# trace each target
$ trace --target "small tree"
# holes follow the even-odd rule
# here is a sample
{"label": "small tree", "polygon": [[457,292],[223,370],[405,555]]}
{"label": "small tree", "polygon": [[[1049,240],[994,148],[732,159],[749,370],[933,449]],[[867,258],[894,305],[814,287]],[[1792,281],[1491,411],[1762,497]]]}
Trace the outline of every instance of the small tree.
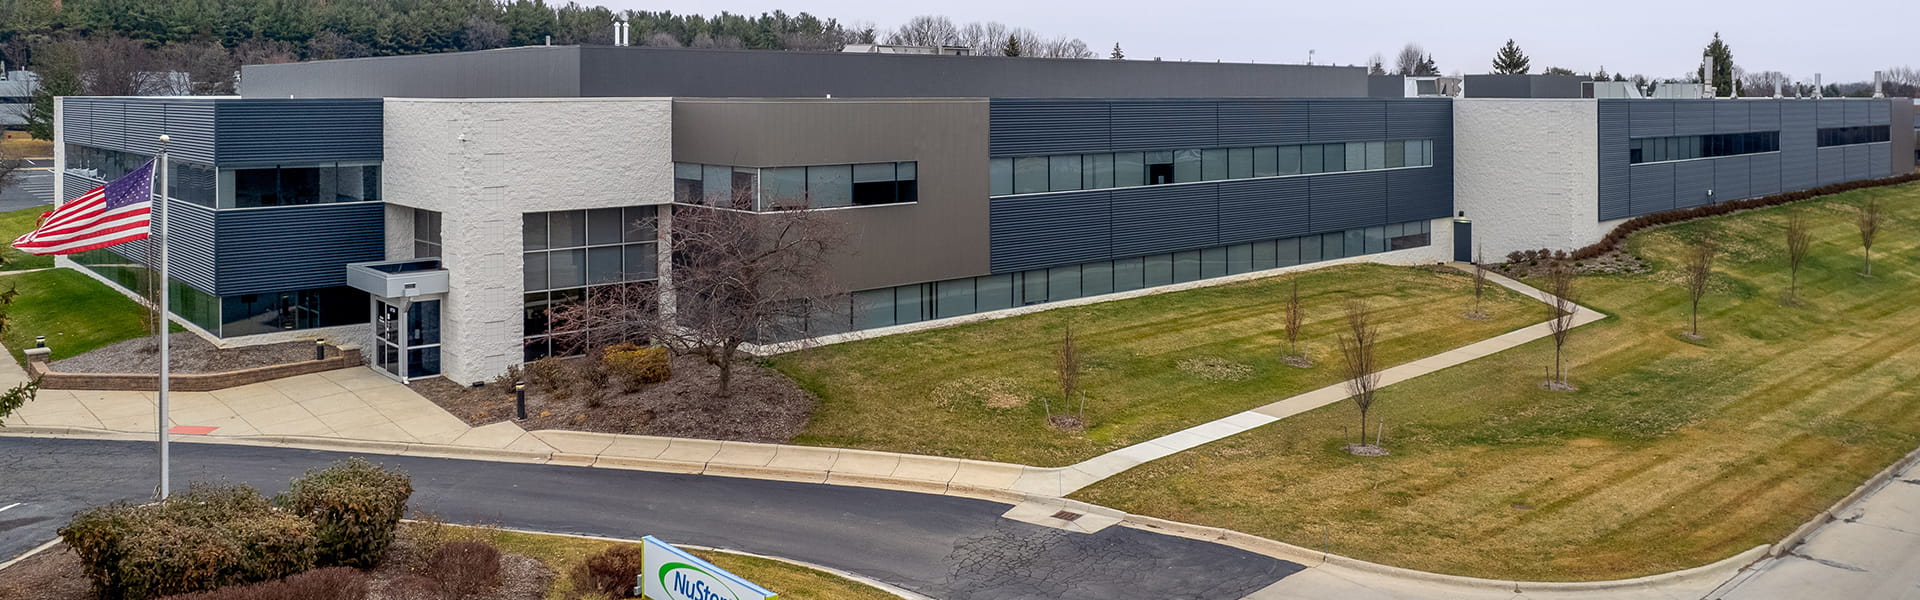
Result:
{"label": "small tree", "polygon": [[1063,415],[1057,420],[1051,410],[1050,403],[1043,399],[1043,404],[1049,424],[1065,429],[1075,429],[1084,426],[1084,393],[1079,389],[1083,359],[1073,333],[1071,317],[1063,322],[1063,336],[1056,357],[1056,372],[1064,404],[1071,406],[1077,393],[1081,398],[1076,416]]}
{"label": "small tree", "polygon": [[1502,48],[1498,50],[1492,64],[1493,69],[1495,74],[1527,74],[1530,70],[1530,60],[1518,47],[1514,40],[1510,38]]}
{"label": "small tree", "polygon": [[1125,56],[1120,44],[1116,43],[1110,54],[1110,60],[1123,60]]}
{"label": "small tree", "polygon": [[1378,447],[1366,444],[1365,437],[1369,414],[1380,379],[1376,361],[1375,349],[1378,333],[1377,326],[1372,322],[1369,308],[1363,300],[1353,299],[1346,304],[1346,315],[1348,331],[1339,336],[1339,344],[1343,360],[1344,373],[1347,377],[1345,385],[1351,399],[1359,410],[1360,418],[1359,443],[1350,447],[1348,451],[1360,454],[1378,454]]}
{"label": "small tree", "polygon": [[1022,56],[1025,52],[1021,41],[1017,35],[1009,35],[1006,42],[1002,48],[1002,52],[1003,56],[1012,57],[1017,57]]}
{"label": "small tree", "polygon": [[1884,217],[1878,198],[1869,197],[1858,210],[1857,219],[1857,224],[1865,253],[1863,276],[1872,277],[1871,266],[1871,249]]}
{"label": "small tree", "polygon": [[1483,310],[1483,300],[1488,278],[1488,274],[1486,269],[1483,249],[1477,249],[1473,274],[1473,289],[1474,297],[1472,311],[1468,314],[1468,318],[1479,319],[1485,318],[1486,314]]}
{"label": "small tree", "polygon": [[1698,330],[1698,311],[1700,302],[1707,290],[1713,271],[1713,263],[1717,253],[1717,246],[1708,235],[1703,233],[1693,243],[1688,254],[1684,268],[1685,283],[1690,297],[1691,313],[1691,327],[1688,336],[1697,339],[1701,337]]}
{"label": "small tree", "polygon": [[1807,257],[1811,241],[1811,235],[1803,214],[1799,211],[1792,211],[1788,216],[1786,231],[1786,241],[1790,274],[1790,286],[1788,304],[1797,304],[1797,276]]}
{"label": "small tree", "polygon": [[1285,354],[1282,358],[1283,362],[1298,367],[1309,367],[1313,363],[1299,349],[1298,342],[1303,323],[1303,310],[1299,290],[1299,275],[1290,277],[1290,290],[1285,309],[1284,327],[1286,339]]}
{"label": "small tree", "polygon": [[1549,268],[1549,290],[1553,297],[1548,304],[1551,313],[1549,324],[1555,348],[1555,356],[1552,381],[1548,382],[1548,389],[1569,390],[1573,389],[1566,375],[1563,358],[1565,345],[1574,323],[1574,318],[1579,307],[1574,297],[1575,293],[1573,284],[1575,275],[1574,269],[1563,261],[1554,261]]}

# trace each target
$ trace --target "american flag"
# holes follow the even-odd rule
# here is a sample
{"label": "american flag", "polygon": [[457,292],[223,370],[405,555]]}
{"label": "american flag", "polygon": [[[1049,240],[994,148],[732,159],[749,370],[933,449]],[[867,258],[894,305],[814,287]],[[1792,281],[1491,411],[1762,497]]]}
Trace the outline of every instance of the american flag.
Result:
{"label": "american flag", "polygon": [[14,247],[28,253],[40,255],[77,253],[148,238],[152,205],[152,180],[154,163],[150,161],[141,167],[103,186],[99,186],[43,215],[37,228],[13,241]]}

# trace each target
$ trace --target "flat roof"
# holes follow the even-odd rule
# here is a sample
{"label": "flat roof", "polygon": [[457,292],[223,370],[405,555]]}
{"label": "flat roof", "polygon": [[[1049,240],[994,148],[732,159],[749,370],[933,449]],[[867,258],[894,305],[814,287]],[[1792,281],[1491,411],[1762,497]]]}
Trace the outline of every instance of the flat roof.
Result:
{"label": "flat roof", "polygon": [[1238,63],[852,53],[591,46],[534,46],[480,51],[244,66],[239,91],[245,97],[405,97],[428,98],[610,97],[934,97],[1107,98],[1274,97],[1367,97],[1366,68]]}

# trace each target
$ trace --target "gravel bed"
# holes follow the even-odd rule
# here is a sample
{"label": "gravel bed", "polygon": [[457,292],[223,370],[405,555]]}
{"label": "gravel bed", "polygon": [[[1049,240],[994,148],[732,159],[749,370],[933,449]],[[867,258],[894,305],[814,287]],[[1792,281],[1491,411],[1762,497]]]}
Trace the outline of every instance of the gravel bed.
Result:
{"label": "gravel bed", "polygon": [[[184,374],[217,373],[312,360],[314,345],[311,340],[232,348],[219,348],[192,332],[179,332],[170,335],[172,372]],[[51,362],[50,366],[56,372],[79,373],[158,373],[158,341],[150,336],[112,344],[80,355]],[[339,356],[338,349],[328,346],[327,357]]]}

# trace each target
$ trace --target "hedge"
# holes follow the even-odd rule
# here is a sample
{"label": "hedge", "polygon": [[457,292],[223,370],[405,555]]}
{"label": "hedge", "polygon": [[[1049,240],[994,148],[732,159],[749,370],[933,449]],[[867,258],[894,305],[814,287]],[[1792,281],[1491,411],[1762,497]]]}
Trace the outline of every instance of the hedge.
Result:
{"label": "hedge", "polygon": [[1632,218],[1618,225],[1597,243],[1575,250],[1571,255],[1572,260],[1584,260],[1594,258],[1618,249],[1621,243],[1630,235],[1645,229],[1746,210],[1792,203],[1827,195],[1862,189],[1920,181],[1920,171],[1891,177],[1834,184],[1803,190],[1753,198],[1652,213]]}
{"label": "hedge", "polygon": [[288,510],[317,524],[318,564],[322,566],[375,567],[384,559],[399,521],[404,515],[412,489],[409,477],[404,473],[387,470],[355,457],[306,474],[292,482],[290,490],[278,500]]}
{"label": "hedge", "polygon": [[82,512],[58,532],[81,559],[83,570],[93,581],[102,600],[142,600],[282,577],[313,568],[315,559],[314,525],[305,519],[276,510],[264,497],[250,487],[195,484],[188,491],[156,504],[136,505],[120,502]]}

